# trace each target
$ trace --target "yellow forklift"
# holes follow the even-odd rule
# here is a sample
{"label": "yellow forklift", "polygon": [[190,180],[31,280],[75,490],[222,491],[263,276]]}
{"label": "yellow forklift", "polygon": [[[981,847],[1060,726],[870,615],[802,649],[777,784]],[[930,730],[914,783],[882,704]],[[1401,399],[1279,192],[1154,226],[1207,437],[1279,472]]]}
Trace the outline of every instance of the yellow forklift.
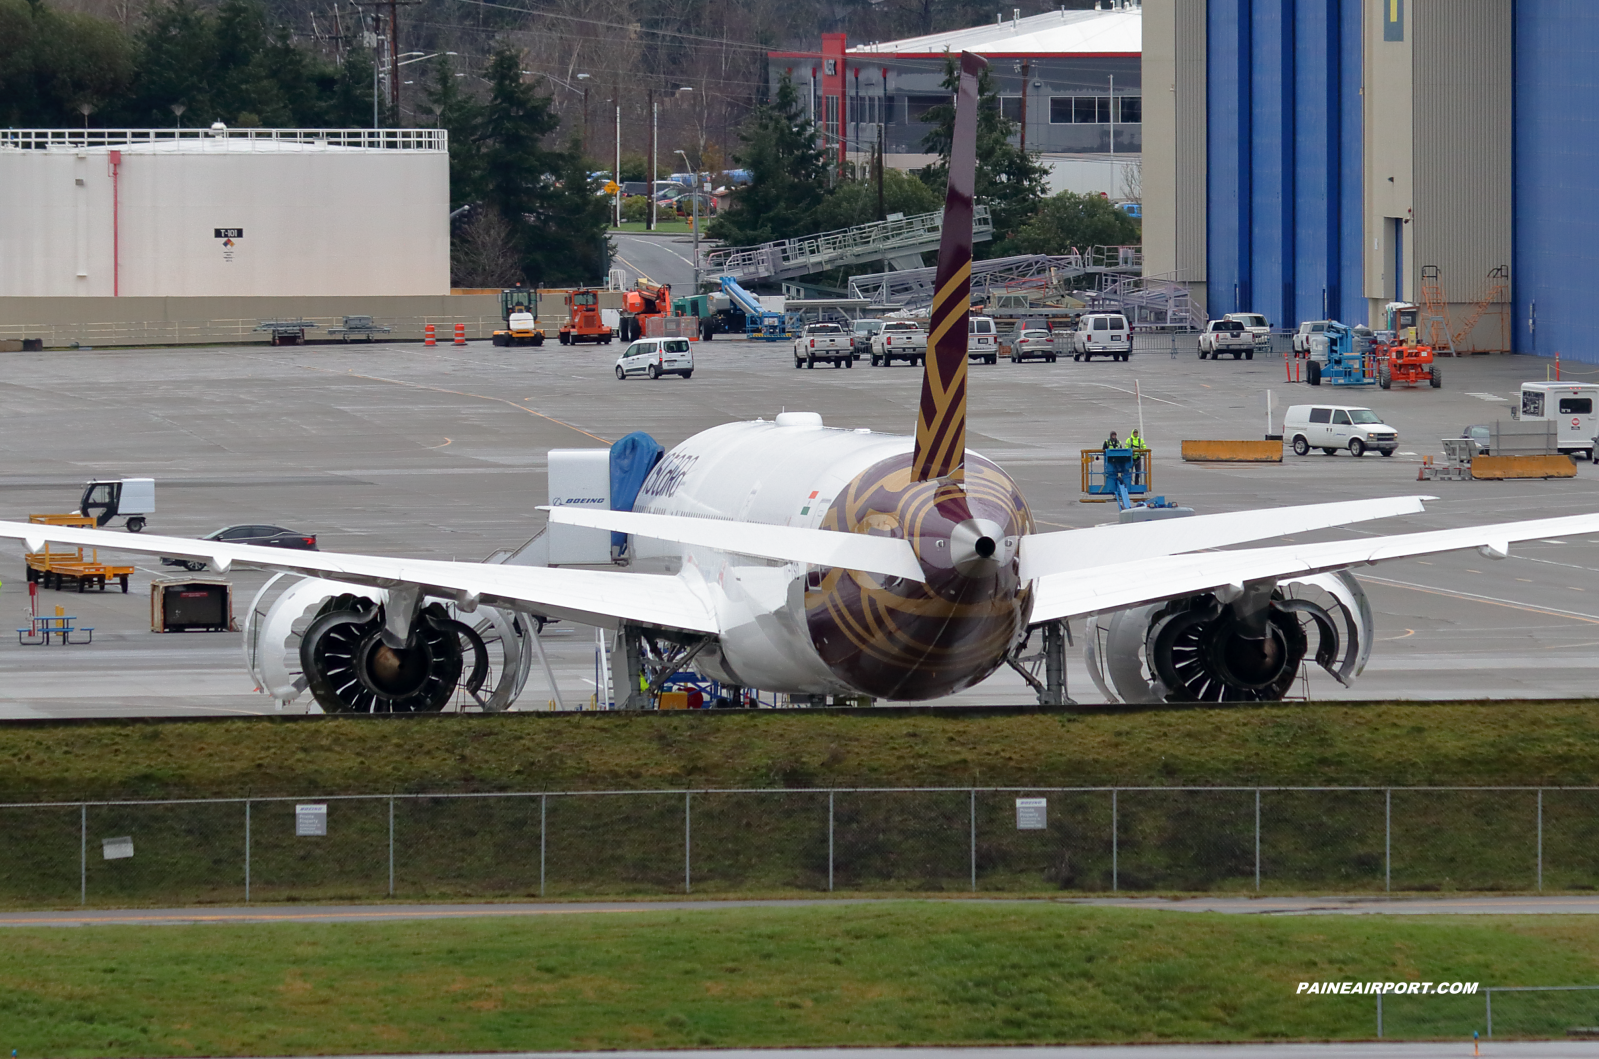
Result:
{"label": "yellow forklift", "polygon": [[512,346],[523,345],[542,346],[546,333],[538,327],[538,290],[519,286],[501,291],[502,318],[506,324],[506,329],[493,331],[492,343],[497,346]]}

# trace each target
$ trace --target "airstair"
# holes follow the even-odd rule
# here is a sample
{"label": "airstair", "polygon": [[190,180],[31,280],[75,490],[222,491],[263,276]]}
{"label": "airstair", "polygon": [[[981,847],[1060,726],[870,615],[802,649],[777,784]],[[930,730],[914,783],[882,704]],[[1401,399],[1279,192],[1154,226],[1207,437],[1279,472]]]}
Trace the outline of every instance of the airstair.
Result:
{"label": "airstair", "polygon": [[1193,303],[1189,289],[1175,280],[1161,277],[1125,276],[1107,276],[1098,291],[1092,292],[1087,299],[1087,310],[1098,312],[1121,312],[1136,327],[1186,331],[1203,329],[1207,318]]}
{"label": "airstair", "polygon": [[[710,274],[730,276],[742,283],[766,279],[787,279],[880,259],[895,268],[921,269],[923,253],[937,250],[941,236],[942,210],[748,247],[717,249],[706,254],[703,269]],[[992,240],[993,228],[988,207],[979,205],[974,208],[973,242]]]}
{"label": "airstair", "polygon": [[[1065,291],[1068,282],[1084,275],[1118,276],[1142,270],[1142,256],[1140,247],[1093,247],[1063,255],[1026,255],[977,261],[972,264],[971,292],[974,299],[987,300],[996,295],[1022,290]],[[934,291],[936,268],[916,269],[856,276],[850,280],[851,297],[868,299],[875,305],[900,305],[911,311],[930,307]]]}

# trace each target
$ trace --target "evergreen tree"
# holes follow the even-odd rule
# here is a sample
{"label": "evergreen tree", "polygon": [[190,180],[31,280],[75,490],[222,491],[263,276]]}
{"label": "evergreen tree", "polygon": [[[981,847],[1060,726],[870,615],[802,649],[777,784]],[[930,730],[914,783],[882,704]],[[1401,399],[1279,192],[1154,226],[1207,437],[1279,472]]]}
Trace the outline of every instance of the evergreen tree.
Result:
{"label": "evergreen tree", "polygon": [[[872,222],[878,220],[877,206],[878,202],[875,174],[868,173],[864,178],[841,183],[830,192],[817,209],[814,216],[817,231],[834,230]],[[884,171],[883,201],[885,214],[902,213],[908,215],[931,212],[942,208],[943,200],[917,178],[890,168]]]}
{"label": "evergreen tree", "polygon": [[15,127],[75,127],[85,123],[80,104],[93,106],[93,124],[104,125],[108,111],[115,112],[134,78],[134,47],[116,24],[87,15],[54,11],[41,0],[0,0],[0,125]]}
{"label": "evergreen tree", "polygon": [[609,256],[605,236],[608,212],[606,200],[598,196],[575,143],[564,149],[545,149],[544,140],[560,126],[548,96],[540,96],[532,85],[523,82],[518,56],[502,49],[489,62],[490,93],[479,124],[482,204],[498,213],[509,229],[522,257],[524,275],[530,284],[598,282]]}
{"label": "evergreen tree", "polygon": [[[1021,227],[1033,215],[1046,191],[1046,171],[1035,155],[1009,142],[1018,125],[1002,116],[996,86],[986,67],[979,76],[979,103],[976,136],[975,201],[989,207],[994,227],[995,243],[985,244],[990,248]],[[952,99],[959,86],[959,70],[954,59],[947,58],[943,87],[951,92],[952,102],[929,109],[925,120],[936,126],[923,140],[924,150],[939,155],[939,162],[922,170],[921,179],[942,198],[947,186],[949,161],[954,128],[955,106]]]}
{"label": "evergreen tree", "polygon": [[996,247],[995,256],[1026,254],[1063,254],[1074,248],[1083,250],[1095,246],[1114,246],[1137,244],[1141,238],[1139,222],[1098,194],[1080,194],[1064,191],[1043,200],[1034,216]]}
{"label": "evergreen tree", "polygon": [[827,194],[827,166],[812,123],[804,115],[797,92],[791,80],[785,75],[772,102],[756,108],[738,135],[744,146],[734,154],[735,161],[752,172],[752,184],[734,193],[732,205],[708,225],[706,234],[734,245],[750,245],[816,231],[816,210]]}
{"label": "evergreen tree", "polygon": [[436,127],[447,131],[450,157],[450,181],[452,210],[482,198],[483,178],[483,152],[480,140],[485,111],[483,105],[461,90],[453,65],[447,56],[440,56],[433,66],[434,78],[426,93],[426,102],[418,108],[419,115],[433,118]]}

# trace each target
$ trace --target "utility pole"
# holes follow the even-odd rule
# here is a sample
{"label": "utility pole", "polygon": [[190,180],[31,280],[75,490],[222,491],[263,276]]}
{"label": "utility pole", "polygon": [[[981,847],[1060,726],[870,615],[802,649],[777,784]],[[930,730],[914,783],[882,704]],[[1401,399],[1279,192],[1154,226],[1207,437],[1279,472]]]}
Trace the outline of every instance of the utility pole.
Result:
{"label": "utility pole", "polygon": [[646,230],[653,231],[656,225],[657,135],[658,131],[658,104],[655,99],[655,91],[652,87],[648,93],[651,121],[647,184],[649,206],[646,221]]}
{"label": "utility pole", "polygon": [[886,220],[884,189],[884,170],[885,166],[884,145],[884,125],[879,124],[877,132],[876,155],[876,172],[877,220],[882,221]]}
{"label": "utility pole", "polygon": [[1030,86],[1030,57],[1022,60],[1022,83],[1020,109],[1020,148],[1024,153],[1026,149],[1028,110],[1028,98]]}
{"label": "utility pole", "polygon": [[622,199],[621,188],[622,183],[620,170],[621,138],[621,110],[618,93],[615,110],[615,145],[614,168],[614,181],[618,189],[615,195],[614,204],[614,225],[619,229],[621,225],[621,203]]}
{"label": "utility pole", "polygon": [[1115,132],[1115,110],[1114,77],[1112,74],[1109,78],[1110,93],[1108,114],[1109,120],[1110,142],[1110,155],[1114,158],[1115,152],[1114,136]]}
{"label": "utility pole", "polygon": [[389,50],[391,112],[396,125],[399,121],[400,85],[397,28],[397,0],[388,0],[389,14]]}

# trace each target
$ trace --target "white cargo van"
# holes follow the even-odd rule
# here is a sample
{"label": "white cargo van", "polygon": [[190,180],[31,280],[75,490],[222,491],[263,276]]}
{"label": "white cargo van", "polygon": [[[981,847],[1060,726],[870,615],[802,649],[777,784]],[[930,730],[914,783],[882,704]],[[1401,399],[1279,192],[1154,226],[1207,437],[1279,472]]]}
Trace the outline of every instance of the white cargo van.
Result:
{"label": "white cargo van", "polygon": [[1558,451],[1567,454],[1581,454],[1591,461],[1599,444],[1599,417],[1595,413],[1595,406],[1599,399],[1599,384],[1555,382],[1528,382],[1521,385],[1519,408],[1513,410],[1513,416],[1521,420],[1551,419],[1555,421]]}
{"label": "white cargo van", "polygon": [[1397,430],[1383,423],[1381,417],[1368,408],[1347,406],[1311,405],[1296,405],[1288,408],[1285,415],[1283,435],[1296,455],[1304,456],[1313,448],[1320,448],[1329,456],[1344,448],[1357,458],[1373,448],[1388,458],[1397,450],[1399,439]]}

